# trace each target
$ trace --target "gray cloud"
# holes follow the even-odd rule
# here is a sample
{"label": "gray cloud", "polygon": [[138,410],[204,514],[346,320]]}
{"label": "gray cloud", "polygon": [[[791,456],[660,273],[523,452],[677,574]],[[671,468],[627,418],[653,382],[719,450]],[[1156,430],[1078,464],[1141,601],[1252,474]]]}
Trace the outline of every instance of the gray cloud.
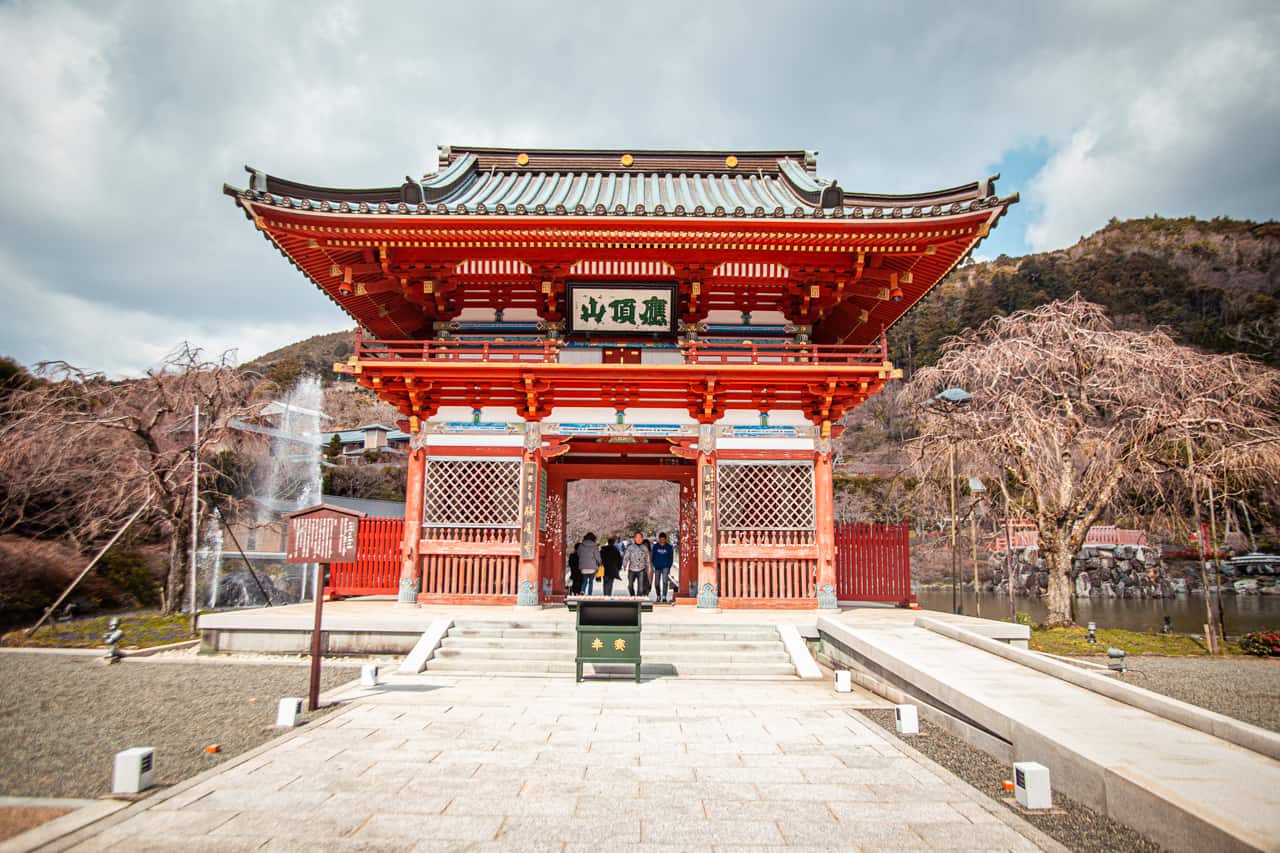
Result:
{"label": "gray cloud", "polygon": [[0,319],[0,348],[26,362],[61,357],[119,373],[139,371],[184,338],[213,349],[237,346],[246,358],[298,337],[345,326],[346,320],[258,236],[219,192],[223,180],[243,185],[242,162],[305,182],[378,186],[433,169],[437,143],[643,147],[809,147],[821,150],[820,169],[849,187],[881,192],[929,189],[978,177],[1017,148],[1044,143],[1047,164],[1022,190],[1035,211],[1026,237],[1036,247],[1062,246],[1114,216],[1152,213],[1274,217],[1280,193],[1278,67],[1280,12],[1274,3],[985,4],[913,3],[901,10],[834,1],[827,3],[383,3],[374,5],[327,3],[20,3],[0,5],[0,152],[7,198],[0,210],[0,295],[10,307]]}

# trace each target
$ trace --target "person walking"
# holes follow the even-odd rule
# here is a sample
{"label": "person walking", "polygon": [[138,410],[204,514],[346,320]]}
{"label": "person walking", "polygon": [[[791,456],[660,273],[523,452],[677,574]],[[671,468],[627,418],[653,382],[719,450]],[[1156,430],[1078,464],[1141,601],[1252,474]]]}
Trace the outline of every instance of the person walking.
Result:
{"label": "person walking", "polygon": [[674,547],[669,543],[667,534],[663,532],[658,535],[658,542],[652,546],[651,557],[656,589],[656,601],[665,603],[667,599],[670,573],[674,560]]}
{"label": "person walking", "polygon": [[604,570],[603,587],[603,593],[606,597],[611,596],[614,581],[621,579],[622,554],[617,547],[617,537],[610,536],[601,551],[601,558]]}
{"label": "person walking", "polygon": [[582,577],[579,565],[578,547],[582,544],[582,539],[571,549],[568,560],[570,583],[570,594],[576,596],[582,594]]}
{"label": "person walking", "polygon": [[583,594],[588,595],[594,595],[594,585],[597,571],[601,565],[601,554],[594,533],[587,533],[575,549],[578,559],[578,569],[581,574]]}
{"label": "person walking", "polygon": [[631,596],[643,596],[647,594],[644,586],[652,567],[649,548],[645,546],[643,533],[637,531],[634,536],[633,542],[628,545],[622,557],[622,568],[628,572],[628,591]]}

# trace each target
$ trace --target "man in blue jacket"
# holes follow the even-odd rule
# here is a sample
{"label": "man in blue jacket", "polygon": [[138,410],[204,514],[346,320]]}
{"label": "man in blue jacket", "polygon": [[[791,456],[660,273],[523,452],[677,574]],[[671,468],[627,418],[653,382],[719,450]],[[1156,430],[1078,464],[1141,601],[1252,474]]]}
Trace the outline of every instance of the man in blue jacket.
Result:
{"label": "man in blue jacket", "polygon": [[659,534],[657,543],[652,546],[652,564],[657,592],[656,600],[660,602],[666,602],[668,590],[670,572],[674,561],[674,547],[669,543],[667,534],[664,532]]}

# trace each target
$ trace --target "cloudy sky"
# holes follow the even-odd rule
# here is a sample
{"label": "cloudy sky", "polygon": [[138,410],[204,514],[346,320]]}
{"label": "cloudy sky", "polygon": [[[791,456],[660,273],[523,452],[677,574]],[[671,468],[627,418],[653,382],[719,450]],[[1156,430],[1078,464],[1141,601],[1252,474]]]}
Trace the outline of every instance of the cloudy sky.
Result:
{"label": "cloudy sky", "polygon": [[1116,216],[1187,215],[1273,219],[1280,213],[1280,2],[1210,2],[912,3],[730,2],[377,2],[0,2],[0,170],[6,195],[0,209],[0,351],[28,364],[57,358],[120,375],[138,373],[184,339],[213,351],[236,348],[242,360],[311,334],[345,328],[348,320],[269,247],[221,192],[223,182],[245,186],[244,163],[308,183],[386,186],[435,168],[437,144],[644,148],[806,148],[819,150],[819,171],[849,189],[890,192],[936,189],[1000,171],[1000,192],[1020,191],[1023,201],[979,250],[984,257],[1063,247]]}

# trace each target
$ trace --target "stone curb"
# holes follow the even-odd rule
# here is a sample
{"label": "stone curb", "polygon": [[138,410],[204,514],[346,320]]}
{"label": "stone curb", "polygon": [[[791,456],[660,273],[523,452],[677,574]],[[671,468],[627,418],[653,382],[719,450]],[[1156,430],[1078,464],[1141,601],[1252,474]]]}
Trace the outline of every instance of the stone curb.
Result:
{"label": "stone curb", "polygon": [[915,625],[1097,693],[1276,760],[1280,760],[1280,734],[1157,693],[1001,643],[928,617],[917,617]]}
{"label": "stone curb", "polygon": [[[73,811],[0,842],[0,853],[25,853],[39,849],[64,837],[126,808],[128,803],[116,800],[95,800],[82,805]],[[58,800],[33,800],[32,804],[56,805]],[[67,799],[66,803],[85,802]]]}
{"label": "stone curb", "polygon": [[783,623],[777,625],[778,634],[799,678],[805,680],[819,680],[823,678],[822,672],[809,651],[797,627],[792,624]]}
{"label": "stone curb", "polygon": [[198,638],[187,640],[168,644],[129,651],[123,653],[123,657],[128,658],[139,658],[148,657],[163,652],[190,648],[198,645],[202,641]]}

